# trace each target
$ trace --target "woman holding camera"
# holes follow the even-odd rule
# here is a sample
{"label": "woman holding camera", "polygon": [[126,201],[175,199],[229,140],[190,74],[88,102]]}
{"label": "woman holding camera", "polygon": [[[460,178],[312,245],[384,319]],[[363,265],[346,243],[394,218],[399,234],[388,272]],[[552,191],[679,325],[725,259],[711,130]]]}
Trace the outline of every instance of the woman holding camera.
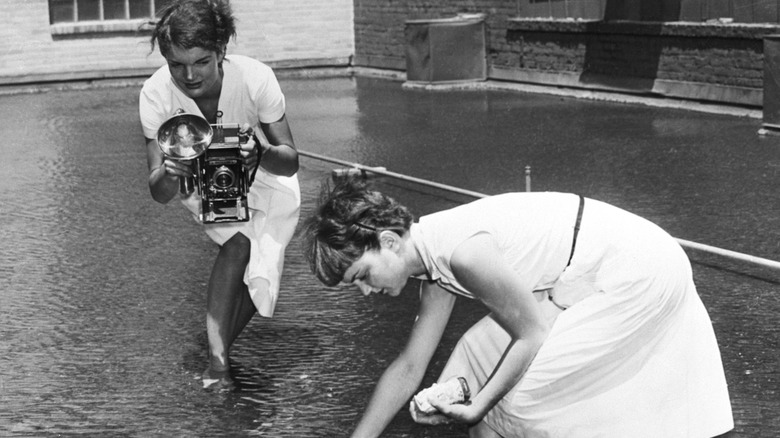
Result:
{"label": "woman holding camera", "polygon": [[[420,305],[405,347],[382,375],[352,437],[377,437],[407,402],[414,421],[432,425],[455,421],[470,425],[471,437],[701,437],[713,437],[733,428],[731,408],[719,350],[709,317],[695,289],[690,264],[682,248],[672,237],[651,222],[602,202],[567,193],[538,192],[502,194],[422,217],[416,224],[407,208],[382,193],[368,189],[361,183],[347,179],[326,195],[306,226],[306,253],[315,274],[326,285],[333,286],[341,282],[358,286],[365,296],[374,293],[398,296],[411,276],[421,280]],[[480,300],[491,312],[463,335],[438,379],[440,384],[413,397],[443,336],[457,296]],[[421,397],[463,379],[472,396],[465,404],[464,397]]]}
{"label": "woman holding camera", "polygon": [[[300,196],[297,178],[298,156],[285,113],[285,98],[271,69],[261,62],[244,56],[226,55],[227,44],[236,34],[235,21],[228,2],[223,0],[181,0],[171,3],[161,11],[151,37],[152,49],[156,44],[167,62],[145,82],[140,96],[139,111],[146,142],[151,196],[158,202],[167,203],[179,194],[179,179],[193,176],[191,163],[164,157],[157,143],[157,132],[161,125],[179,110],[201,116],[211,124],[219,122],[238,123],[245,132],[253,127],[254,135],[240,147],[249,174],[257,172],[248,194],[250,220],[246,222],[229,222],[204,224],[206,234],[220,246],[208,283],[206,328],[208,337],[209,363],[203,374],[204,387],[214,389],[231,388],[229,350],[234,341],[256,312],[266,317],[272,316],[276,302],[286,246],[291,239],[298,220]],[[180,195],[182,203],[197,217],[200,210],[200,196],[195,192]]]}

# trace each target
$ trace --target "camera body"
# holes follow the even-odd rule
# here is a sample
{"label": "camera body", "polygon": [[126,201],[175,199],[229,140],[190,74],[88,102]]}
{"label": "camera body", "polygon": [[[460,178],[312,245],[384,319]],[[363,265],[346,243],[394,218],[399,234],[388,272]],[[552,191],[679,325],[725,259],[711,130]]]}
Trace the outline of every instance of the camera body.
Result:
{"label": "camera body", "polygon": [[200,219],[202,223],[244,222],[249,220],[247,196],[251,182],[241,154],[241,145],[247,142],[250,134],[241,133],[239,124],[216,124],[211,126],[214,132],[212,141],[204,153],[195,160],[197,185],[202,204]]}

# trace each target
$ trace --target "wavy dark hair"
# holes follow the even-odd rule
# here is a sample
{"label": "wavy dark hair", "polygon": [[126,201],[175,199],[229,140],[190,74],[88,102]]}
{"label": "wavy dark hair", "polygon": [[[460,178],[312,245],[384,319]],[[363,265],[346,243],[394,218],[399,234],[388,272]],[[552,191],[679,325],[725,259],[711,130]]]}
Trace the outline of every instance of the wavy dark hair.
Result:
{"label": "wavy dark hair", "polygon": [[201,48],[222,54],[231,38],[236,37],[236,20],[233,16],[229,3],[225,0],[177,0],[169,3],[158,13],[158,19],[151,36],[152,51],[157,43],[161,53],[166,58],[174,45],[186,49]]}
{"label": "wavy dark hair", "polygon": [[341,282],[347,269],[368,250],[380,248],[379,231],[390,230],[401,236],[405,235],[409,230],[414,218],[407,208],[390,197],[369,188],[365,180],[360,177],[340,177],[332,189],[329,184],[324,184],[318,205],[314,213],[306,220],[302,229],[304,252],[312,271],[322,283],[328,286],[334,286]]}

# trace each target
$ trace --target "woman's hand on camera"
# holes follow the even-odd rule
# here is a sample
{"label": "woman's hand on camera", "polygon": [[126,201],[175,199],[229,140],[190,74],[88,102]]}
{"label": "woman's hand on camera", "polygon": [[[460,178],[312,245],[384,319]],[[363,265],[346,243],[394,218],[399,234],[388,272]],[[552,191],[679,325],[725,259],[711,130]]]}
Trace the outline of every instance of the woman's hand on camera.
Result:
{"label": "woman's hand on camera", "polygon": [[[262,131],[258,129],[253,129],[247,122],[241,128],[238,136],[247,138],[246,142],[241,143],[241,154],[244,161],[244,164],[247,169],[252,169],[258,165],[259,159],[263,146],[263,140]],[[270,147],[266,143],[265,148]],[[258,136],[258,131],[260,135]]]}
{"label": "woman's hand on camera", "polygon": [[164,159],[162,167],[165,171],[165,175],[169,177],[189,177],[193,176],[190,160],[178,160]]}
{"label": "woman's hand on camera", "polygon": [[280,121],[250,129],[248,124],[244,124],[240,131],[245,133],[240,135],[250,138],[241,146],[246,168],[261,167],[269,174],[290,177],[298,171],[298,156],[286,121],[283,117]]}

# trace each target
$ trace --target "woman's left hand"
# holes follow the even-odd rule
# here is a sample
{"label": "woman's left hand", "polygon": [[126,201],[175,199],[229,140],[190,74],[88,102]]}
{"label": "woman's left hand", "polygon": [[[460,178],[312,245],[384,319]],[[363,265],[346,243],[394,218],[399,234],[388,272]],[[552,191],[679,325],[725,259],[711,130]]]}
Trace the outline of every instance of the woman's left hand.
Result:
{"label": "woman's left hand", "polygon": [[432,406],[436,408],[438,412],[427,414],[419,410],[413,400],[410,402],[409,411],[414,421],[420,424],[434,425],[447,424],[455,422],[470,424],[474,424],[480,421],[487,412],[481,412],[476,406],[469,404],[447,404],[435,399],[429,401]]}
{"label": "woman's left hand", "polygon": [[[238,135],[248,137],[247,141],[241,144],[241,154],[246,168],[251,170],[258,165],[259,159],[263,147],[262,142],[264,141],[258,137],[264,138],[261,130],[252,128],[247,122],[241,128]],[[258,136],[258,131],[260,131]]]}

